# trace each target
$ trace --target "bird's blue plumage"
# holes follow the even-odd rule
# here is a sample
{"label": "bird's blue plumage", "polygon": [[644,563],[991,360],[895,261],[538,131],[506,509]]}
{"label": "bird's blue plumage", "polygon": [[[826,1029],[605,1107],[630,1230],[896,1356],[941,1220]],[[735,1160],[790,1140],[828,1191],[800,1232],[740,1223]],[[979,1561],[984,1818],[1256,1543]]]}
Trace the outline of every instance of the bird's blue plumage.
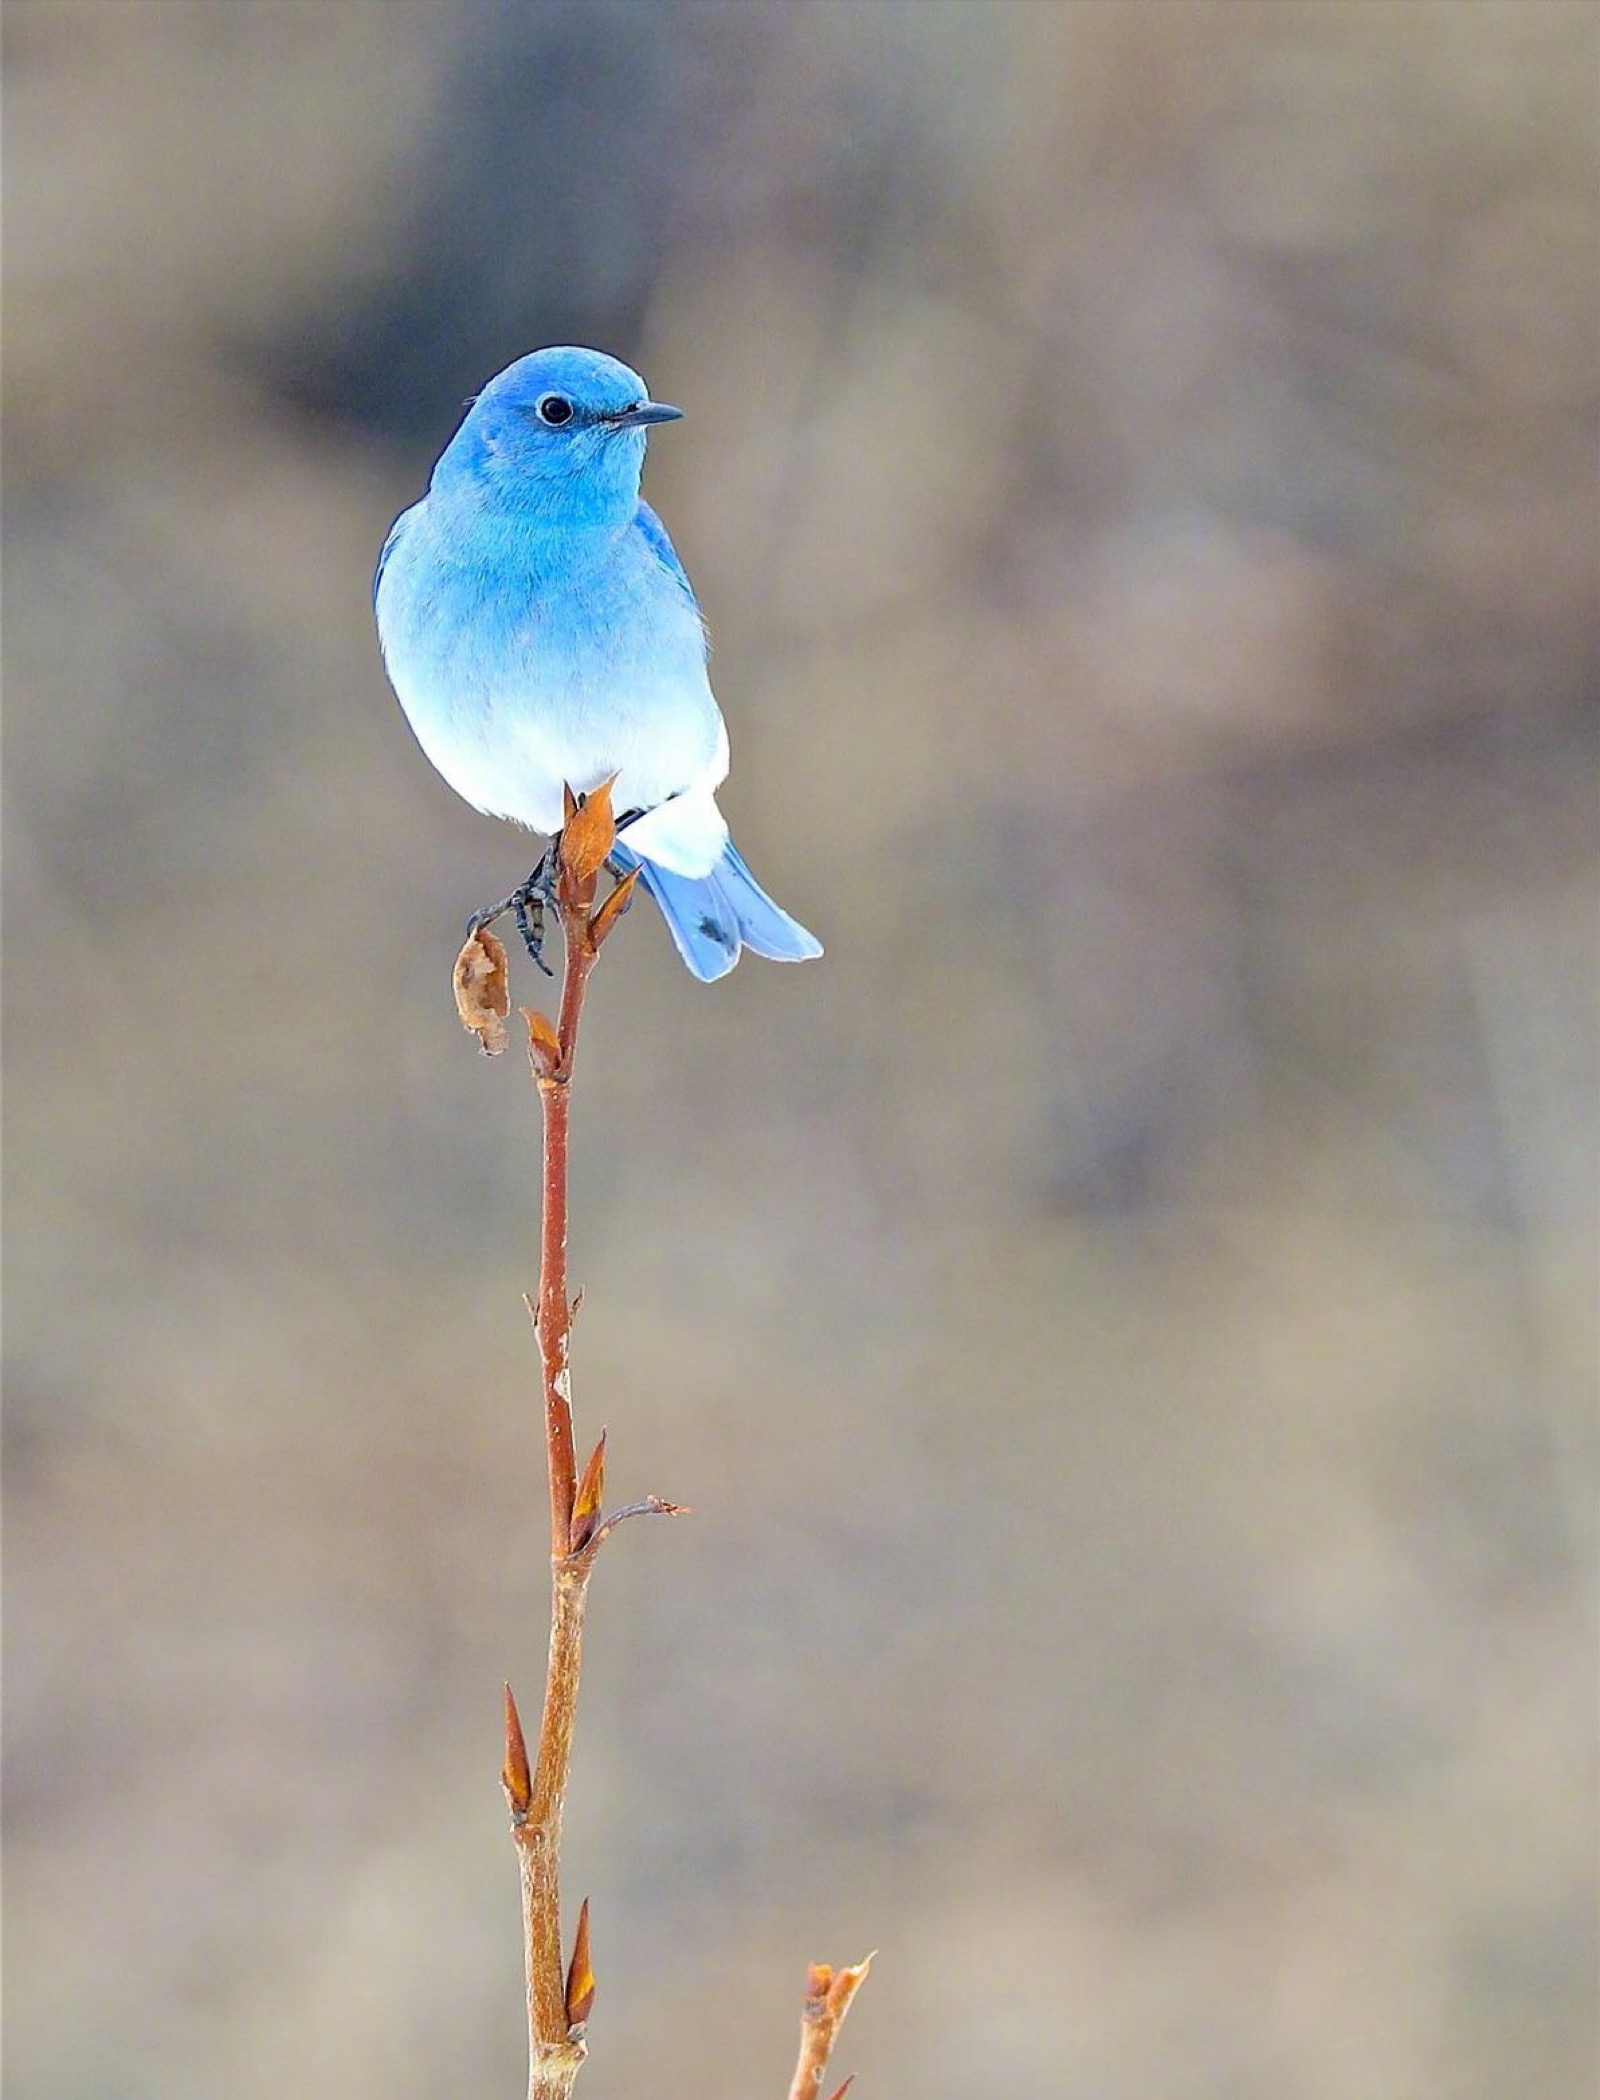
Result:
{"label": "bird's blue plumage", "polygon": [[623,834],[612,856],[623,872],[638,866],[643,883],[663,913],[683,961],[701,981],[716,980],[733,968],[743,947],[774,960],[804,960],[821,953],[814,938],[770,899],[757,883],[730,838],[716,866],[709,875],[696,879],[681,877],[630,852]]}
{"label": "bird's blue plumage", "polygon": [[732,845],[714,796],[729,764],[726,732],[706,675],[706,638],[694,592],[663,524],[638,493],[648,427],[679,413],[651,402],[637,373],[596,351],[566,348],[536,352],[503,371],[478,397],[436,465],[426,495],[394,522],[378,560],[373,597],[386,666],[417,737],[445,779],[478,807],[550,834],[561,826],[565,786],[582,793],[615,775],[614,807],[638,812],[618,860],[638,864],[688,966],[704,979],[725,974],[744,946],[784,960],[819,955],[820,945],[763,893]]}
{"label": "bird's blue plumage", "polygon": [[647,502],[640,500],[636,516],[637,529],[698,614],[699,608],[690,580],[660,519]]}
{"label": "bird's blue plumage", "polygon": [[410,514],[408,510],[397,518],[387,534],[380,552],[372,583],[372,594],[375,610],[379,591],[389,557],[399,538]]}

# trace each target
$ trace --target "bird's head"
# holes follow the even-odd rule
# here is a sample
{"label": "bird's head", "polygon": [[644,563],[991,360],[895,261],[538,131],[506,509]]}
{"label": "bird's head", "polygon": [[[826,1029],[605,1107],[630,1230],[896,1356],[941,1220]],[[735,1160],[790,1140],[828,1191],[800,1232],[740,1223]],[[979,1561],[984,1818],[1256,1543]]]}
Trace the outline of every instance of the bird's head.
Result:
{"label": "bird's head", "polygon": [[435,470],[435,487],[465,480],[537,506],[550,505],[575,522],[582,518],[629,517],[637,500],[648,427],[680,418],[681,410],[650,400],[642,377],[618,360],[584,347],[552,347],[529,354],[499,373],[477,397]]}

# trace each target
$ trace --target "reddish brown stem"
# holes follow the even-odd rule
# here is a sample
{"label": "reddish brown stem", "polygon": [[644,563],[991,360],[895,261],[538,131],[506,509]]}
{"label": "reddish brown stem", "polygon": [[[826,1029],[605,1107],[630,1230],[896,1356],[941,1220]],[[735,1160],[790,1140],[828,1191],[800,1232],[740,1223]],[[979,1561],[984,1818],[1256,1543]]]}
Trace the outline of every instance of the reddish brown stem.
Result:
{"label": "reddish brown stem", "polygon": [[543,1370],[553,1560],[564,1560],[571,1551],[571,1522],[577,1482],[570,1390],[570,1339],[572,1307],[567,1294],[568,1168],[571,1076],[586,984],[598,953],[590,931],[588,907],[594,884],[574,885],[562,870],[559,903],[564,942],[563,982],[556,1033],[557,1051],[552,1069],[537,1076],[542,1118],[542,1177],[540,1286],[535,1324]]}
{"label": "reddish brown stem", "polygon": [[[654,1498],[604,1519],[598,1509],[586,1510],[583,1532],[574,1538],[574,1513],[578,1490],[570,1380],[570,1341],[574,1307],[568,1295],[568,1158],[571,1078],[586,986],[600,946],[619,914],[593,911],[598,876],[614,837],[607,790],[598,790],[582,806],[572,802],[557,853],[556,900],[564,947],[562,986],[556,1028],[535,1014],[528,1014],[530,1051],[540,1099],[542,1124],[540,1280],[533,1316],[541,1360],[551,1526],[552,1614],[544,1699],[537,1748],[530,1774],[514,1706],[508,1699],[507,1795],[519,1858],[524,1922],[529,2036],[529,2100],[567,2100],[585,2053],[583,2030],[593,1992],[585,1930],[570,1973],[563,1959],[559,1879],[561,1832],[576,1709],[587,1582],[601,1544],[619,1522],[643,1509],[671,1512],[674,1506]],[[597,1450],[590,1493],[598,1501],[604,1455]]]}
{"label": "reddish brown stem", "polygon": [[554,1567],[551,1635],[543,1713],[529,1809],[520,1819],[513,1810],[513,1838],[518,1847],[525,1944],[529,2038],[529,2100],[566,2100],[585,2054],[583,2039],[569,2027],[561,1936],[559,1874],[563,1808],[571,1751],[581,1657],[581,1637],[589,1562]]}
{"label": "reddish brown stem", "polygon": [[[528,2100],[568,2100],[586,2052],[584,2035],[595,1986],[590,1964],[586,1904],[570,1968],[563,1961],[560,1909],[560,1847],[578,1691],[587,1582],[600,1546],[620,1524],[639,1514],[677,1514],[678,1506],[652,1496],[603,1516],[598,1506],[603,1486],[604,1436],[586,1469],[578,1529],[574,1517],[579,1494],[570,1385],[570,1343],[573,1315],[567,1273],[570,1083],[585,991],[600,946],[621,917],[631,881],[594,912],[597,877],[614,839],[607,786],[580,804],[569,798],[567,826],[557,846],[556,901],[565,948],[557,1025],[524,1008],[543,1124],[539,1296],[530,1306],[541,1358],[551,1527],[552,1615],[544,1698],[536,1754],[531,1767],[514,1698],[506,1687],[506,1757],[502,1775],[519,1859],[524,1927],[529,2045]],[[820,2100],[821,2083],[839,2026],[870,1962],[851,1969],[812,1968],[791,2100]],[[503,1047],[509,1001],[503,948],[490,936],[473,934],[456,965],[456,991],[463,1019],[490,1052]]]}
{"label": "reddish brown stem", "polygon": [[543,1132],[543,1157],[540,1280],[535,1326],[542,1361],[553,1559],[563,1559],[569,1550],[571,1514],[576,1492],[576,1467],[570,1396],[570,1305],[567,1294],[567,1204],[570,1097],[568,1076],[539,1079]]}
{"label": "reddish brown stem", "polygon": [[571,1304],[568,1293],[568,1157],[571,1076],[585,989],[597,952],[589,926],[594,880],[576,881],[563,863],[559,868],[558,904],[564,944],[564,966],[554,1054],[536,1074],[542,1114],[541,1257],[535,1328],[541,1357],[551,1525],[552,1615],[544,1700],[529,1804],[524,1815],[513,1814],[513,1835],[519,1850],[525,1941],[530,2060],[529,2100],[566,2100],[585,2052],[582,2037],[570,2029],[561,1929],[559,1878],[561,1831],[578,1691],[586,1586],[594,1553],[572,1553],[572,1523],[577,1484],[570,1378]]}

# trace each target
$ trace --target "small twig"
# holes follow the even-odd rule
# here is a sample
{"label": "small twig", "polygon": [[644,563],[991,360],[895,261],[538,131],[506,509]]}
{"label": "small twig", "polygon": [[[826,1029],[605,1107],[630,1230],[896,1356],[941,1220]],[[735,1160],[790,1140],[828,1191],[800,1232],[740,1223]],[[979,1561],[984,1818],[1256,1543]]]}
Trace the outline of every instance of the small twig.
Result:
{"label": "small twig", "polygon": [[[821,2087],[839,2030],[855,1995],[868,1974],[876,1954],[870,1954],[857,1964],[835,1970],[825,1963],[813,1964],[808,1974],[799,2056],[788,2100],[821,2100]],[[833,2097],[837,2100],[849,2088],[849,2078]]]}
{"label": "small twig", "polygon": [[[502,1775],[519,1859],[524,1923],[529,2041],[529,2100],[567,2100],[585,2053],[584,2033],[594,1992],[585,1904],[570,1965],[563,1960],[559,1892],[561,1830],[576,1710],[587,1583],[601,1544],[625,1518],[648,1512],[675,1513],[676,1506],[654,1497],[602,1517],[605,1441],[603,1435],[578,1479],[570,1390],[570,1335],[577,1304],[569,1298],[567,1272],[570,1085],[586,986],[601,946],[625,907],[633,883],[627,878],[595,909],[597,881],[615,838],[608,784],[580,802],[570,796],[556,854],[555,904],[565,951],[556,1024],[534,1009],[522,1009],[542,1115],[540,1286],[529,1307],[540,1353],[551,1533],[552,1613],[544,1697],[537,1743],[531,1766],[514,1698],[506,1688],[506,1757]],[[456,965],[455,984],[462,1019],[491,1054],[504,1046],[509,995],[504,946],[481,924],[474,929]]]}
{"label": "small twig", "polygon": [[655,1496],[650,1496],[606,1515],[599,1524],[586,1550],[590,1555],[624,1522],[637,1517],[647,1515],[675,1516],[689,1513],[687,1506],[671,1502]]}
{"label": "small twig", "polygon": [[[532,1762],[511,1687],[505,1686],[505,1760],[501,1775],[519,1859],[524,1929],[529,2049],[528,2100],[569,2100],[586,2052],[586,2028],[595,1993],[587,1901],[582,1905],[570,1963],[563,1963],[560,1915],[560,1848],[579,1682],[587,1586],[599,1549],[616,1529],[638,1516],[684,1514],[682,1506],[652,1495],[603,1514],[606,1438],[604,1432],[578,1474],[570,1388],[570,1338],[578,1301],[569,1298],[567,1270],[570,1085],[586,986],[601,946],[626,909],[636,876],[628,874],[595,909],[596,881],[616,838],[608,783],[579,803],[569,795],[564,829],[555,845],[554,902],[563,937],[564,959],[557,1021],[524,1007],[530,1061],[542,1111],[540,1275],[537,1297],[527,1301],[540,1352],[551,1529],[551,1628],[540,1729]],[[510,983],[504,946],[480,921],[457,959],[454,981],[460,1017],[490,1055],[505,1048]],[[872,1956],[851,1969],[815,1964],[809,1972],[800,2055],[789,2100],[821,2100],[821,2083],[840,2027]],[[832,2100],[844,2100],[848,2078]]]}

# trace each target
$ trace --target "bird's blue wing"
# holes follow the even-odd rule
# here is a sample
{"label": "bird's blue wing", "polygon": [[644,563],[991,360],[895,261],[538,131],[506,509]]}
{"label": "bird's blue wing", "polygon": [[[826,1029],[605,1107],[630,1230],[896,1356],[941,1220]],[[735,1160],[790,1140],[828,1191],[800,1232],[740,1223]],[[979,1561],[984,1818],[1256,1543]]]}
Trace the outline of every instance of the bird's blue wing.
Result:
{"label": "bird's blue wing", "polygon": [[372,583],[374,605],[388,559],[397,545],[412,514],[412,508],[407,508],[394,522],[381,549]]}
{"label": "bird's blue wing", "polygon": [[641,499],[636,516],[636,527],[661,565],[677,584],[689,604],[698,614],[699,608],[692,586],[660,517]]}

